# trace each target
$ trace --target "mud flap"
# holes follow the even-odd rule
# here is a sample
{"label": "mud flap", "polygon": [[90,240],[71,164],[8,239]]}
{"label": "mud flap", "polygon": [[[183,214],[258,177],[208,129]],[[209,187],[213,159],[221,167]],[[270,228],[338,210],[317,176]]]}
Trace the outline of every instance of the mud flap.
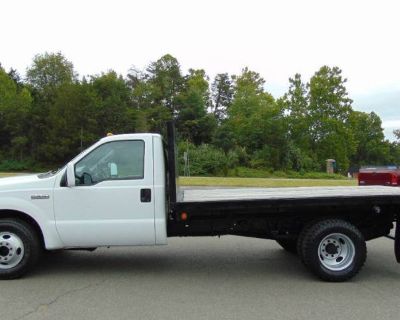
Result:
{"label": "mud flap", "polygon": [[395,256],[398,263],[400,263],[400,221],[397,221],[396,224],[395,237],[394,246]]}

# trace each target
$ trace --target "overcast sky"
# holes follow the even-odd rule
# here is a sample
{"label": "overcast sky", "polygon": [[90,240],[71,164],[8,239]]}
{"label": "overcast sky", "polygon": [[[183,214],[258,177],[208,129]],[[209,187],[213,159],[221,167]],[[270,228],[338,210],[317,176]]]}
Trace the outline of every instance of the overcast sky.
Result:
{"label": "overcast sky", "polygon": [[322,65],[339,66],[348,80],[348,88],[356,109],[376,112],[383,118],[387,134],[395,127],[400,127],[400,2],[387,0],[371,1],[339,0],[331,1],[315,0],[300,1],[278,0],[273,1],[183,0],[106,1],[44,0],[27,1],[12,0],[0,2],[0,63],[7,69],[14,67],[23,75],[36,53],[60,51],[73,62],[76,70],[80,75],[95,74],[112,69],[125,75],[131,66],[142,68],[168,52],[178,59],[184,72],[189,68],[204,68],[211,78],[218,72],[238,73],[246,66],[260,73],[266,79],[266,88],[277,98],[288,88],[288,78],[300,72],[306,80]]}

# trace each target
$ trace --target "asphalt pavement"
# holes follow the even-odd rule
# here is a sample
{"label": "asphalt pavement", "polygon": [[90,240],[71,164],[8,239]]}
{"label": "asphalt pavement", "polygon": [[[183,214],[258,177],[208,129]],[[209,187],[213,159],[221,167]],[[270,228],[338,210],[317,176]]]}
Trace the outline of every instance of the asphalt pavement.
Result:
{"label": "asphalt pavement", "polygon": [[400,319],[400,265],[396,263],[393,253],[393,242],[383,238],[369,242],[367,263],[359,275],[351,281],[344,283],[325,283],[313,277],[303,266],[295,256],[284,251],[273,241],[230,236],[218,238],[171,238],[168,246],[154,247],[103,248],[92,252],[67,251],[47,254],[35,270],[22,279],[0,282],[0,320],[19,319],[97,319],[141,319],[258,319],[336,319]]}

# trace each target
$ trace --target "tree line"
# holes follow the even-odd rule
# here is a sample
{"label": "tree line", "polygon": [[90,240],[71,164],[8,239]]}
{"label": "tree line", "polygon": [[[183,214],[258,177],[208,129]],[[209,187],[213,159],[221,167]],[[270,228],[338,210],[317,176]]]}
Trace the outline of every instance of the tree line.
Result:
{"label": "tree line", "polygon": [[218,74],[211,80],[203,69],[191,69],[184,73],[177,59],[168,54],[151,63],[143,70],[132,68],[125,77],[111,70],[95,75],[79,77],[70,61],[60,53],[43,53],[35,56],[23,79],[15,69],[7,71],[0,66],[0,169],[21,169],[30,170],[34,167],[45,167],[58,166],[66,162],[83,149],[108,133],[147,132],[164,132],[166,121],[174,118],[179,136],[179,153],[189,152],[191,164],[191,174],[226,174],[238,167],[271,170],[306,172],[324,170],[326,158],[336,159],[338,171],[344,173],[352,166],[394,164],[399,162],[400,149],[399,144],[385,139],[380,118],[377,114],[354,111],[345,85],[346,81],[338,67],[322,66],[306,83],[298,73],[289,79],[289,88],[282,97],[276,98],[266,91],[265,82],[259,73],[245,67],[239,75]]}

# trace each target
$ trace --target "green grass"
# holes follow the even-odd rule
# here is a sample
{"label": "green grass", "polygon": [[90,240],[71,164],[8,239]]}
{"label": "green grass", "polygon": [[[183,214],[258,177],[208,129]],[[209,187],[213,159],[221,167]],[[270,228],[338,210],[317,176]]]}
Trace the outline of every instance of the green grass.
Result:
{"label": "green grass", "polygon": [[[22,175],[25,173],[17,172],[19,173],[15,172],[0,172],[0,178],[7,177]],[[27,174],[26,172],[25,174]]]}
{"label": "green grass", "polygon": [[336,180],[332,179],[290,179],[268,178],[237,178],[215,177],[180,177],[179,180],[180,185],[185,186],[218,186],[241,187],[298,187],[321,186],[357,186],[357,181],[353,179],[349,180],[340,179]]}
{"label": "green grass", "polygon": [[[180,177],[179,180],[180,185],[185,186],[217,186],[240,187],[295,187],[318,186],[357,186],[357,181],[353,179],[349,180],[339,179],[295,179],[273,178],[249,178],[227,177]],[[5,172],[0,172],[0,178],[14,176],[23,174],[25,173]]]}

